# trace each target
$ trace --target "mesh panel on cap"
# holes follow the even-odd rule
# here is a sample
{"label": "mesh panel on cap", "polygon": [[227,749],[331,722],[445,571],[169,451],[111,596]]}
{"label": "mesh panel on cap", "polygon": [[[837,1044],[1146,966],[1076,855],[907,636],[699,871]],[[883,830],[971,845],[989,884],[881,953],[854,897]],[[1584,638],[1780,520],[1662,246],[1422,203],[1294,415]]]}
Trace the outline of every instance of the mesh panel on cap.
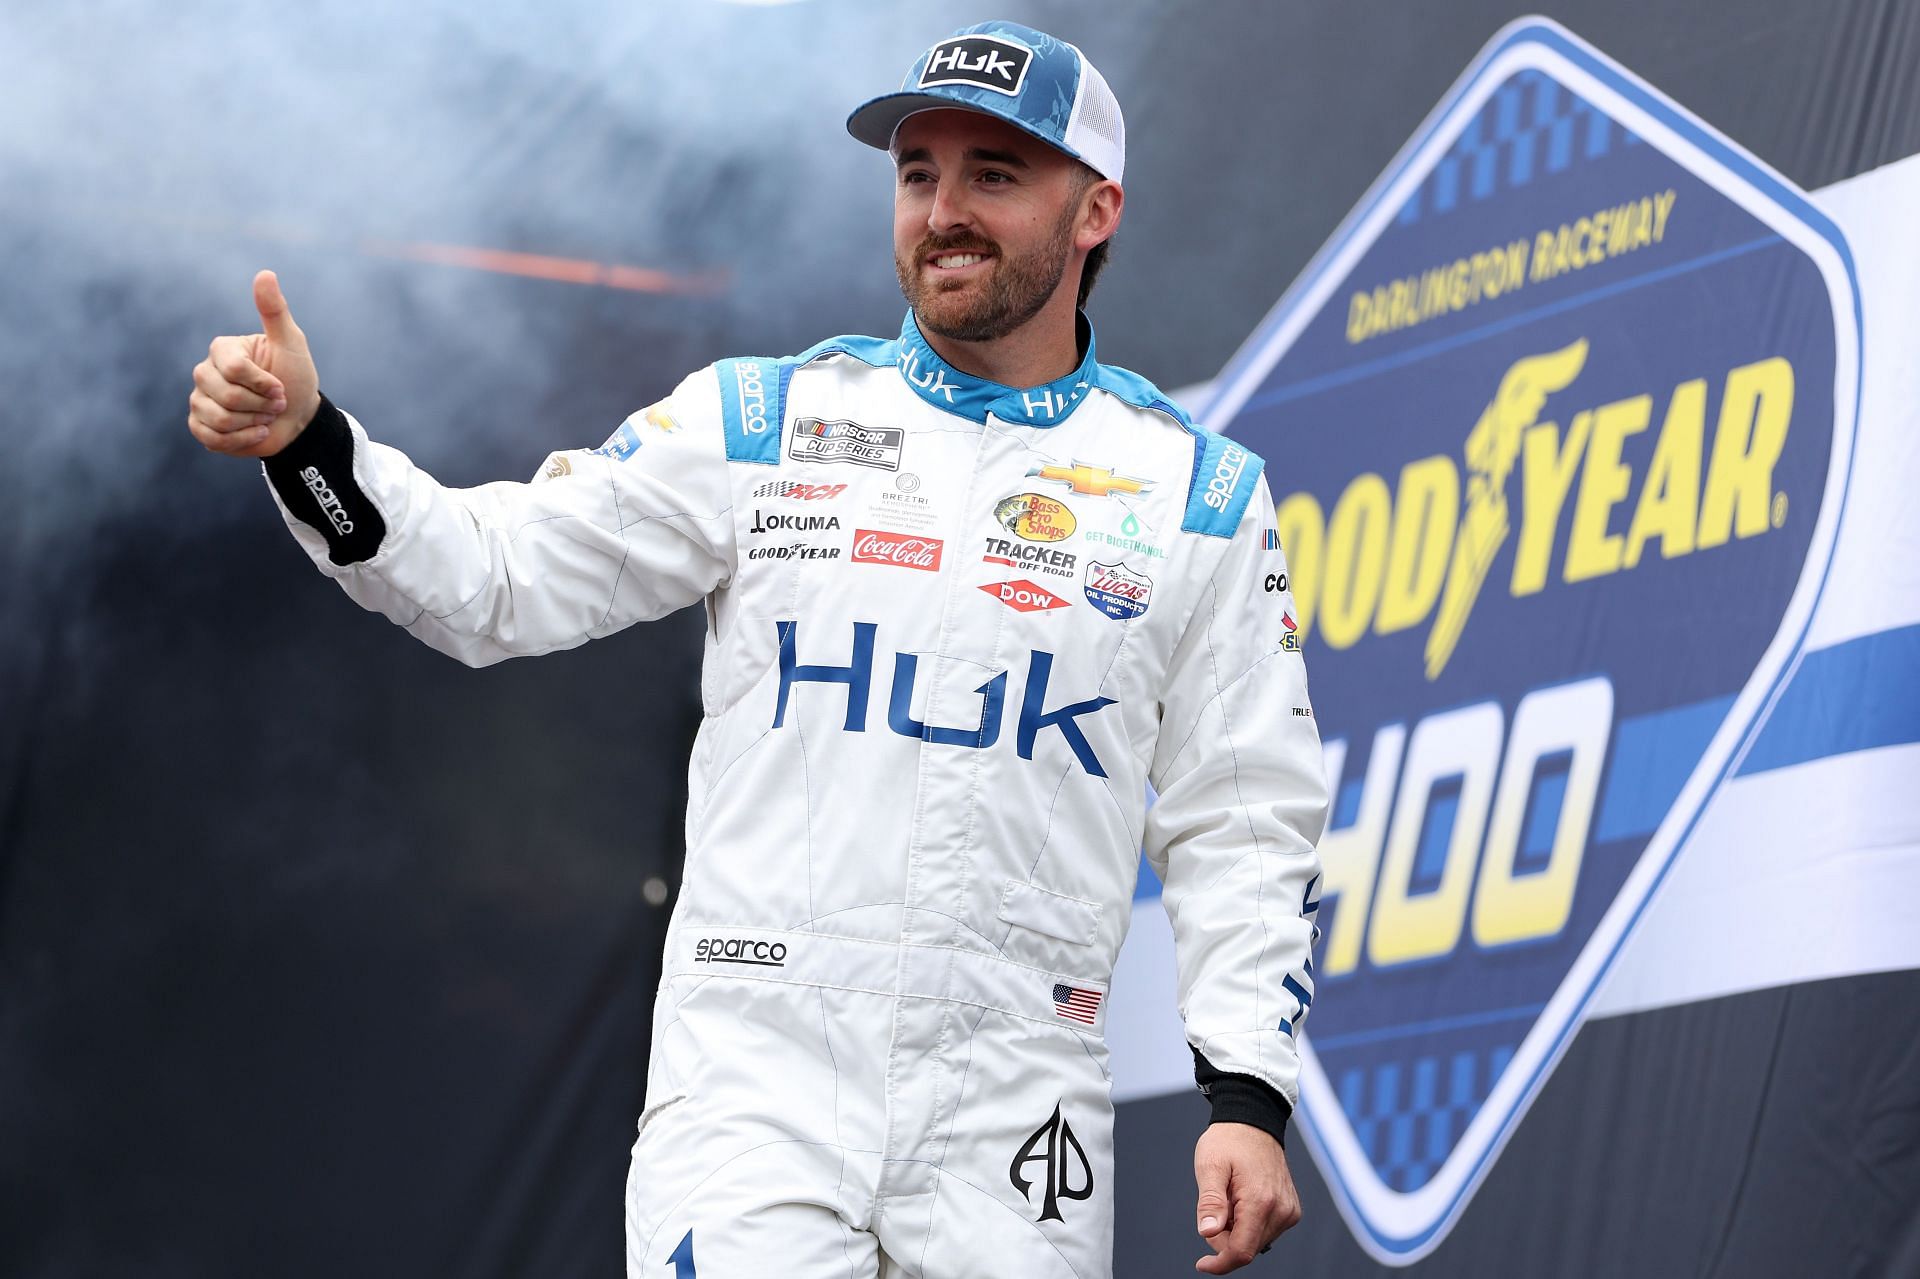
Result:
{"label": "mesh panel on cap", "polygon": [[1118,102],[1102,76],[1091,64],[1082,59],[1082,72],[1086,80],[1082,91],[1078,114],[1075,123],[1117,147],[1124,148],[1124,123]]}

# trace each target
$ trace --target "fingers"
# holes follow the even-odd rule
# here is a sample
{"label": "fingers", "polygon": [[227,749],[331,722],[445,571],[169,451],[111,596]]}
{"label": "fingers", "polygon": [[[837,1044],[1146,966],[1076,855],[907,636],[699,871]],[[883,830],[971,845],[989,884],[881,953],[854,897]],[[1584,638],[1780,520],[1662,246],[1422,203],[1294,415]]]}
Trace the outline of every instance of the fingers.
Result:
{"label": "fingers", "polygon": [[[224,336],[210,342],[208,359],[204,363],[224,381],[250,390],[269,399],[285,399],[285,388],[281,380],[265,369],[256,357],[264,354],[256,346],[262,334],[248,337]],[[196,381],[206,389],[206,383],[200,381],[201,372],[196,368]]]}
{"label": "fingers", "polygon": [[1196,1166],[1196,1178],[1199,1184],[1199,1190],[1196,1207],[1196,1220],[1199,1233],[1210,1240],[1226,1231],[1230,1224],[1230,1205],[1228,1197],[1229,1170],[1225,1165],[1211,1162]]}
{"label": "fingers", "polygon": [[234,381],[220,371],[210,359],[196,366],[193,374],[196,390],[214,405],[237,414],[258,414],[275,415],[284,410],[286,403],[284,391],[276,388],[267,392],[256,391],[243,384]]}
{"label": "fingers", "polygon": [[1223,1274],[1243,1263],[1230,1260],[1225,1251],[1230,1241],[1235,1211],[1228,1195],[1232,1168],[1227,1163],[1210,1159],[1196,1160],[1196,1178],[1199,1188],[1196,1204],[1196,1225],[1199,1233],[1215,1251],[1216,1255],[1199,1260],[1195,1267],[1202,1273]]}
{"label": "fingers", "polygon": [[1270,1224],[1276,1208],[1270,1191],[1248,1191],[1241,1194],[1234,1203],[1233,1226],[1224,1247],[1215,1239],[1215,1246],[1220,1248],[1219,1260],[1231,1262],[1231,1269],[1247,1264],[1267,1244],[1272,1236]]}
{"label": "fingers", "polygon": [[254,301],[267,337],[275,344],[304,349],[304,336],[293,320],[274,271],[263,270],[258,273],[253,282]]}
{"label": "fingers", "polygon": [[265,426],[247,428],[228,432],[217,431],[189,416],[187,425],[190,432],[198,442],[210,452],[248,457],[248,451],[264,443],[269,436],[269,428]]}

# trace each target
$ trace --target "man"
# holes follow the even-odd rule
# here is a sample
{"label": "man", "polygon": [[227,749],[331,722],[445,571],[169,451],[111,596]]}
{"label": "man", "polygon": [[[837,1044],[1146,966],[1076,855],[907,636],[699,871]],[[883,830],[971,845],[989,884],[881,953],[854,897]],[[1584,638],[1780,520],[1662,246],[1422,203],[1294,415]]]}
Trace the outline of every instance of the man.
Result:
{"label": "man", "polygon": [[210,450],[260,459],[294,534],[325,574],[426,642],[474,665],[571,646],[703,600],[707,618],[702,727],[692,756],[685,879],[671,925],[626,1210],[630,1276],[1094,1276],[1112,1273],[1112,1116],[1103,1032],[1108,978],[1127,925],[1140,847],[1161,876],[1177,937],[1182,1014],[1214,1115],[1195,1151],[1203,1273],[1236,1270],[1299,1217],[1281,1140],[1296,1090],[1295,1035],[1309,1003],[1324,778],[1261,459],[1199,428],[1141,377],[1099,364],[1079,302],[1121,217],[1125,131],[1110,90],[1075,47],[1000,21],[937,42],[901,87],[855,110],[848,130],[896,162],[895,261],[910,310],[897,338],[836,337],[796,357],[723,359],[626,421],[601,448],[552,453],[533,482],[446,490],[323,398],[306,344],[270,272],[254,281],[264,333],[216,339],[196,374],[189,428]]}

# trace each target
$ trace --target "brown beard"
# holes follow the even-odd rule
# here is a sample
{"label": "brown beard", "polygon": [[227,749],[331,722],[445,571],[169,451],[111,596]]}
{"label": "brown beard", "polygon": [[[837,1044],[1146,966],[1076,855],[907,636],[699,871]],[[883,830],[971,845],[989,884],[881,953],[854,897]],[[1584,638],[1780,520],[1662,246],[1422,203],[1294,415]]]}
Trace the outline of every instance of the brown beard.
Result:
{"label": "brown beard", "polygon": [[[1019,258],[1004,257],[995,243],[968,232],[950,236],[927,235],[909,256],[896,255],[896,273],[902,290],[922,329],[954,341],[985,342],[1004,337],[1035,317],[1057,290],[1071,256],[1075,204],[1069,202],[1047,243]],[[950,252],[982,252],[995,260],[985,289],[965,308],[942,304],[945,289],[925,281],[921,267],[931,255]]]}

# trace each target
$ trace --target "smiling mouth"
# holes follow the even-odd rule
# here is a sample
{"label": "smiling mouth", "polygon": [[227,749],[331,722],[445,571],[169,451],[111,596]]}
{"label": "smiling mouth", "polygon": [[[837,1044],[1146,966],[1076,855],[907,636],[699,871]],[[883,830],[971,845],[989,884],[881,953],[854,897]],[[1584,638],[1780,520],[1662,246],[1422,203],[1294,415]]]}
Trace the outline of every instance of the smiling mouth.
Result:
{"label": "smiling mouth", "polygon": [[989,260],[990,254],[972,251],[964,252],[949,252],[930,255],[926,260],[926,264],[939,271],[950,271],[966,269]]}

